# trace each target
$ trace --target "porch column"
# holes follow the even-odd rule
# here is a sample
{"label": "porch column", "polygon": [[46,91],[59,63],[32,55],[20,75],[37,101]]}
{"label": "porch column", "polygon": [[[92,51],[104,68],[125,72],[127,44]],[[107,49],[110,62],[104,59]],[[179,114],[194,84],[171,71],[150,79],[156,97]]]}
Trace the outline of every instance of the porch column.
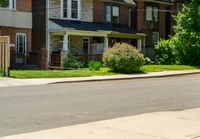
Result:
{"label": "porch column", "polygon": [[68,51],[69,47],[68,44],[69,46],[69,35],[67,34],[66,33],[63,37],[63,51]]}
{"label": "porch column", "polygon": [[66,32],[66,34],[64,34],[63,39],[63,47],[61,53],[61,59],[60,57],[61,62],[60,60],[61,65],[59,66],[63,67],[63,61],[67,54],[69,50],[69,36]]}
{"label": "porch column", "polygon": [[108,37],[105,37],[104,40],[104,49],[108,49],[109,47],[109,41]]}
{"label": "porch column", "polygon": [[13,9],[13,4],[14,6],[13,0],[9,0],[9,8],[12,9]]}
{"label": "porch column", "polygon": [[142,49],[142,41],[143,40],[139,39],[137,41],[137,48],[140,52]]}

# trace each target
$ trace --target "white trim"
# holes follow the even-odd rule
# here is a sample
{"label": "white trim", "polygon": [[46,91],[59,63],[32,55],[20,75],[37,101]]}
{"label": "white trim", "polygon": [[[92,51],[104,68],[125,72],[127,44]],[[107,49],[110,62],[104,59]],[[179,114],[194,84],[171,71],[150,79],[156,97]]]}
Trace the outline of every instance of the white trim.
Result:
{"label": "white trim", "polygon": [[109,48],[109,41],[108,37],[104,37],[104,48],[105,50]]}
{"label": "white trim", "polygon": [[64,13],[63,15],[64,11],[64,9],[63,4],[64,0],[61,0],[61,19],[76,20],[81,20],[81,12],[82,8],[81,10],[82,5],[81,4],[81,0],[74,0],[77,1],[78,5],[78,10],[77,8],[78,12],[77,10],[78,14],[77,12],[78,16],[77,14],[78,17],[76,18],[72,18],[72,0],[67,0],[67,17],[64,17]]}
{"label": "white trim", "polygon": [[16,52],[19,53],[18,46],[18,36],[23,36],[23,39],[25,39],[24,42],[24,48],[23,53],[26,54],[27,54],[27,34],[25,33],[16,33]]}
{"label": "white trim", "polygon": [[69,36],[66,32],[66,34],[64,34],[63,39],[63,46],[62,51],[68,51],[69,49]]}

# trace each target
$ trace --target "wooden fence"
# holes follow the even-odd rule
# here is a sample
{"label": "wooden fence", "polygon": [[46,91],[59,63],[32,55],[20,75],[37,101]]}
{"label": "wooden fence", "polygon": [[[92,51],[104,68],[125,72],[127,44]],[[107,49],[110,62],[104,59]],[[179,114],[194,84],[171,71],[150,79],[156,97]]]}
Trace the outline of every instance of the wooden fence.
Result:
{"label": "wooden fence", "polygon": [[2,72],[4,76],[9,76],[10,60],[10,37],[6,36],[0,36],[0,72]]}

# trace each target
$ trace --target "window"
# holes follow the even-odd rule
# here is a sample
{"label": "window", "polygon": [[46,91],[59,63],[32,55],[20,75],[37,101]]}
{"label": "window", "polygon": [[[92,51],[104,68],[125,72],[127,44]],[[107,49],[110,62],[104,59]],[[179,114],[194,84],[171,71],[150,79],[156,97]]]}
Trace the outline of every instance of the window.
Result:
{"label": "window", "polygon": [[17,33],[16,36],[16,49],[17,53],[26,53],[27,42],[27,38],[25,33]]}
{"label": "window", "polygon": [[152,16],[152,7],[146,7],[146,20],[148,21],[152,21],[153,17]]}
{"label": "window", "polygon": [[112,14],[111,6],[106,6],[106,22],[111,22],[111,12]]}
{"label": "window", "polygon": [[112,22],[115,23],[119,23],[119,7],[117,7],[113,6],[112,9]]}
{"label": "window", "polygon": [[116,24],[119,23],[119,16],[120,10],[119,12],[119,7],[115,6],[113,6],[107,5],[106,8],[106,22],[111,22]]}
{"label": "window", "polygon": [[158,42],[159,40],[159,32],[152,32],[152,42],[155,46]]}
{"label": "window", "polygon": [[72,9],[72,13],[71,11],[72,14],[71,17],[74,18],[78,18],[78,1],[76,0],[72,0],[72,7],[71,5]]}
{"label": "window", "polygon": [[68,16],[68,0],[63,0],[63,18],[67,18]]}
{"label": "window", "polygon": [[62,17],[68,19],[72,19],[76,20],[80,19],[80,0],[62,0]]}
{"label": "window", "polygon": [[158,22],[158,8],[156,7],[154,7],[153,12],[153,17],[155,22]]}
{"label": "window", "polygon": [[158,22],[158,7],[154,7],[148,6],[146,8],[146,21],[151,21]]}
{"label": "window", "polygon": [[0,7],[3,8],[15,9],[16,5],[16,0],[0,0]]}

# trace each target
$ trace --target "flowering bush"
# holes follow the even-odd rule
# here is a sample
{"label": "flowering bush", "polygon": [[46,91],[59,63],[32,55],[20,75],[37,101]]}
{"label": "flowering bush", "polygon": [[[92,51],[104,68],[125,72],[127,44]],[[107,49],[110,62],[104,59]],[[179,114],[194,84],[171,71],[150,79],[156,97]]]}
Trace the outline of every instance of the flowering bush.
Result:
{"label": "flowering bush", "polygon": [[103,61],[105,65],[106,66],[110,68],[114,71],[116,72],[127,73],[132,73],[136,71],[140,70],[140,68],[144,63],[144,59],[143,55],[138,52],[134,47],[128,44],[124,43],[120,44],[118,43],[114,45],[114,47],[109,49],[104,52],[103,57]]}

